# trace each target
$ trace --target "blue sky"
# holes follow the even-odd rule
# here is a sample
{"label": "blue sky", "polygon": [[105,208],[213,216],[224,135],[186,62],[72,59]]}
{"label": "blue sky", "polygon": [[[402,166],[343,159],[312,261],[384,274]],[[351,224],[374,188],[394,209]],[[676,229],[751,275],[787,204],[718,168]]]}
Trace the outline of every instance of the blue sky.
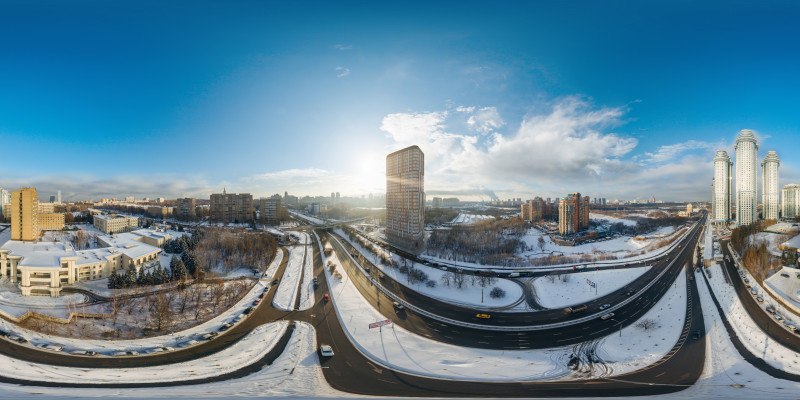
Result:
{"label": "blue sky", "polygon": [[609,198],[650,198],[697,201],[710,199],[711,159],[718,147],[729,151],[739,129],[754,129],[760,136],[759,158],[776,149],[782,160],[781,185],[800,181],[795,149],[800,148],[800,120],[797,116],[800,62],[800,9],[791,2],[507,2],[0,2],[0,187],[36,186],[44,195],[61,188],[67,199],[131,195],[155,197],[205,196],[224,187],[261,196],[279,192],[356,195],[382,192],[384,155],[409,144],[419,144],[426,153],[426,188],[429,195],[495,193],[501,197],[559,196],[574,191]]}

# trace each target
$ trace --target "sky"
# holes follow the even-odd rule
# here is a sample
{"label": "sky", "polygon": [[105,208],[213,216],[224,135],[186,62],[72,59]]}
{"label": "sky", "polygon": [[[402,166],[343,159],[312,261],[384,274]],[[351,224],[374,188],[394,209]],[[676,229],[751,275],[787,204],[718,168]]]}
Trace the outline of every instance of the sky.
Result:
{"label": "sky", "polygon": [[34,185],[45,197],[61,189],[64,200],[133,196],[207,198],[211,192],[248,192],[260,197],[279,193],[357,196],[385,191],[385,155],[415,143],[425,152],[425,193],[469,199],[559,197],[572,192],[611,199],[711,200],[712,156],[720,148],[732,155],[737,131],[750,128],[759,134],[759,159],[772,149],[781,157],[780,184],[800,183],[800,125],[796,97],[800,90],[800,6],[792,2],[572,1],[301,2],[239,1],[209,2],[1,1],[0,6],[0,186],[11,189]]}

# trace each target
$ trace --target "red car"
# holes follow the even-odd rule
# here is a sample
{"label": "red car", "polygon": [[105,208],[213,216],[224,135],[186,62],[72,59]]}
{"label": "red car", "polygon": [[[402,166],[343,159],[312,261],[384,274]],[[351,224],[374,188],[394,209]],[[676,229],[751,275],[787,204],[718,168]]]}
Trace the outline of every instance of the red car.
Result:
{"label": "red car", "polygon": [[252,303],[255,307],[256,306],[260,303],[260,299],[256,299],[258,300],[256,300]]}
{"label": "red car", "polygon": [[329,295],[330,294],[326,294],[323,296],[323,300],[326,302],[328,302],[330,300]]}

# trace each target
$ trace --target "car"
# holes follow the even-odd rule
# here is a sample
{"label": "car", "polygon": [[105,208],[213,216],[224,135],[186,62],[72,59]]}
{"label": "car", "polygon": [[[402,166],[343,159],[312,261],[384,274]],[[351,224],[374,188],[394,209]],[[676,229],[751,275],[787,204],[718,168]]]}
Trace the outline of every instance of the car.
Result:
{"label": "car", "polygon": [[397,310],[404,310],[404,306],[398,302],[394,301],[396,302],[393,302],[393,307]]}
{"label": "car", "polygon": [[278,284],[280,280],[277,278],[276,278],[272,281],[272,285],[276,285]]}
{"label": "car", "polygon": [[70,354],[75,355],[94,356],[96,356],[98,353],[96,351],[82,350],[73,350],[75,351],[71,351]]}
{"label": "car", "polygon": [[111,355],[115,357],[126,356],[136,356],[140,354],[136,351],[119,351],[114,353]]}
{"label": "car", "polygon": [[48,350],[59,352],[63,350],[63,347],[59,345],[42,343],[44,344],[39,344],[35,346],[38,347],[38,348]]}
{"label": "car", "polygon": [[223,324],[218,330],[222,332],[225,331],[234,326],[234,324],[230,322],[226,322],[228,323]]}
{"label": "car", "polygon": [[255,299],[257,300],[253,301],[252,305],[255,306],[259,305],[260,303],[260,299]]}
{"label": "car", "polygon": [[217,332],[208,332],[203,334],[199,337],[203,340],[211,340],[215,338],[218,334]]}
{"label": "car", "polygon": [[509,273],[508,276],[509,278],[513,278],[521,276],[519,272],[511,272],[513,273]]}
{"label": "car", "polygon": [[610,304],[604,304],[599,307],[599,311],[600,309],[601,311],[606,309],[610,307]]}
{"label": "car", "polygon": [[252,306],[247,308],[242,312],[245,314],[249,314],[255,309]]}
{"label": "car", "polygon": [[0,336],[4,337],[8,337],[9,336],[9,332],[8,332],[4,330],[0,330]]}
{"label": "car", "polygon": [[751,288],[750,291],[751,294],[755,296],[756,295],[758,294],[757,290],[755,288]]}
{"label": "car", "polygon": [[319,278],[315,277],[312,279],[312,283],[316,285],[317,283],[318,285],[318,279]]}
{"label": "car", "polygon": [[247,315],[243,313],[238,315],[237,315],[235,319],[238,321],[240,321],[245,318],[246,318]]}
{"label": "car", "polygon": [[385,280],[385,275],[383,273],[379,273],[379,279],[383,280],[384,278]]}
{"label": "car", "polygon": [[781,314],[777,313],[776,313],[774,314],[773,315],[774,319],[775,319],[780,322],[784,320],[784,318]]}
{"label": "car", "polygon": [[324,294],[323,299],[323,301],[327,302],[331,299],[330,298],[329,294]]}
{"label": "car", "polygon": [[776,310],[774,306],[770,305],[768,305],[765,309],[768,313],[773,314],[777,311]]}
{"label": "car", "polygon": [[625,294],[625,295],[630,297],[631,296],[637,292],[637,290],[635,289],[630,289],[632,290],[628,290]]}
{"label": "car", "polygon": [[744,280],[745,283],[749,283],[749,278],[745,277]]}
{"label": "car", "polygon": [[153,348],[144,352],[147,354],[155,354],[168,351],[172,351],[175,349],[174,348],[163,346],[165,347],[159,347]]}
{"label": "car", "polygon": [[478,314],[476,314],[476,317],[482,319],[490,319],[491,317],[491,315],[482,313]]}
{"label": "car", "polygon": [[601,319],[604,320],[608,320],[614,317],[616,315],[612,312],[605,314],[601,316]]}
{"label": "car", "polygon": [[187,341],[178,343],[176,346],[178,348],[185,348],[196,344],[200,342],[197,341],[192,339]]}
{"label": "car", "polygon": [[584,311],[588,308],[585,304],[580,304],[582,305],[577,305],[568,307],[564,309],[565,313],[570,314],[572,314]]}
{"label": "car", "polygon": [[763,296],[759,295],[756,298],[757,302],[763,302],[764,300]]}
{"label": "car", "polygon": [[699,339],[701,335],[701,331],[699,330],[695,330],[692,334],[692,340],[697,340]]}
{"label": "car", "polygon": [[28,340],[20,336],[11,334],[8,338],[13,341],[23,344],[28,342]]}
{"label": "car", "polygon": [[266,293],[264,292],[263,292],[259,294],[258,297],[259,299],[263,299],[265,297]]}
{"label": "car", "polygon": [[693,275],[689,275],[689,280],[694,280],[694,279]]}
{"label": "car", "polygon": [[368,274],[370,273],[370,269],[369,267],[365,267],[363,268],[366,273]]}
{"label": "car", "polygon": [[323,344],[324,345],[320,345],[319,352],[320,350],[320,355],[324,357],[333,357],[334,353],[331,346]]}

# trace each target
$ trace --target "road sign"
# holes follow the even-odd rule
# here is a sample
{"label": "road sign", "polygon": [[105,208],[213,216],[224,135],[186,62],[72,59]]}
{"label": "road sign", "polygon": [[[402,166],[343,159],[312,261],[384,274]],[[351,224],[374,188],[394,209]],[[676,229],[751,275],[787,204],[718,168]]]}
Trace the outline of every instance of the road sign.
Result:
{"label": "road sign", "polygon": [[391,324],[392,322],[391,318],[386,320],[380,321],[373,323],[369,324],[369,329],[380,327]]}
{"label": "road sign", "polygon": [[596,287],[596,283],[593,282],[588,279],[586,281],[589,286],[597,288]]}

